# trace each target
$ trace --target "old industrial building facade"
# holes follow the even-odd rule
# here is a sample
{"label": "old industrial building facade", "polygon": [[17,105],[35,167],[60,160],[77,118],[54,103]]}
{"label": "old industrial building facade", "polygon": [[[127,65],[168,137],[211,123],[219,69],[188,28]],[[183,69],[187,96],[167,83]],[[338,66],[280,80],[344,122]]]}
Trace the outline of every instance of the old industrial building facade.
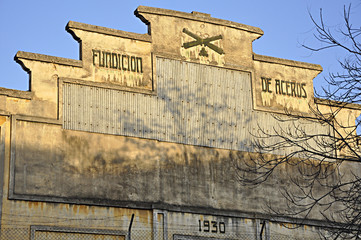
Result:
{"label": "old industrial building facade", "polygon": [[[284,115],[285,110],[310,117],[310,105],[315,104],[312,79],[323,69],[317,65],[259,55],[252,52],[252,42],[264,34],[259,28],[214,18],[207,14],[197,12],[187,13],[141,6],[134,12],[149,28],[149,34],[138,34],[70,21],[65,29],[80,43],[81,61],[19,51],[15,59],[30,75],[30,92],[0,89],[0,193],[1,239],[201,239],[281,239],[282,235],[297,239],[315,239],[322,221],[316,216],[295,229],[285,226],[296,222],[291,219],[270,215],[264,211],[265,203],[280,205],[285,204],[277,188],[287,182],[271,182],[258,189],[247,189],[237,181],[233,159],[246,161],[248,152],[252,152],[252,131],[261,126],[267,131],[278,124],[274,115]],[[309,125],[315,132],[330,134],[330,129],[321,125]],[[350,108],[347,119],[354,120],[361,112]]]}

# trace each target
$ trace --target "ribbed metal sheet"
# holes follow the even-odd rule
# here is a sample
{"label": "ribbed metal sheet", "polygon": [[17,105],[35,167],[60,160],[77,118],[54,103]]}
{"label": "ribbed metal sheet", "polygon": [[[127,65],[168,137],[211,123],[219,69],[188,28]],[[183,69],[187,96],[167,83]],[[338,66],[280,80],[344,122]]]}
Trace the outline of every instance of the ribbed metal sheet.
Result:
{"label": "ribbed metal sheet", "polygon": [[[161,58],[157,58],[157,96],[122,91],[67,83],[64,86],[63,96],[64,102],[64,129],[70,129],[101,133],[130,136],[180,143],[237,150],[250,151],[252,135],[257,129],[259,124],[265,130],[271,131],[276,126],[280,124],[270,113],[252,110],[251,78],[249,73]],[[329,130],[316,124],[304,125],[312,131],[326,132]],[[291,128],[291,123],[284,122],[282,127]]]}

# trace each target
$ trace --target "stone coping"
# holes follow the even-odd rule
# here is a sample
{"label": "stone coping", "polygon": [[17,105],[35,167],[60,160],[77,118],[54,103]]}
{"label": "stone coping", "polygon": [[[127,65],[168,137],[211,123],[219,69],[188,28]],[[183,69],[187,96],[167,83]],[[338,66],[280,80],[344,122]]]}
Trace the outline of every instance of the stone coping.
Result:
{"label": "stone coping", "polygon": [[62,82],[68,83],[75,84],[83,85],[93,87],[104,88],[113,90],[124,91],[128,92],[145,94],[150,95],[155,95],[156,97],[156,91],[144,89],[134,88],[123,86],[122,86],[115,84],[104,82],[95,82],[87,80],[77,79],[60,77],[59,80]]}
{"label": "stone coping", "polygon": [[28,99],[28,100],[32,99],[33,95],[33,92],[27,91],[17,90],[11,89],[0,87],[0,95],[4,95],[8,97],[19,98],[24,99]]}
{"label": "stone coping", "polygon": [[175,17],[192,20],[215,24],[224,26],[238,29],[257,34],[262,35],[265,33],[259,28],[230,21],[211,17],[211,14],[202,13],[193,11],[192,13],[188,13],[172,10],[144,6],[140,6],[134,11],[135,15],[141,19],[145,23],[148,25],[150,23],[140,14],[145,13],[159,15]]}
{"label": "stone coping", "polygon": [[123,31],[99,26],[82,23],[79,22],[69,21],[67,25],[66,24],[66,29],[68,32],[72,29],[77,29],[85,31],[97,33],[102,34],[119,37],[137,40],[148,42],[152,42],[152,39],[150,35],[146,34],[141,34],[130,32]]}
{"label": "stone coping", "polygon": [[77,60],[59,57],[51,56],[42,54],[19,51],[18,51],[16,55],[15,56],[15,60],[26,59],[36,61],[51,63],[62,65],[77,67],[82,67],[82,62],[81,60]]}
{"label": "stone coping", "polygon": [[288,66],[302,68],[307,69],[320,71],[320,73],[323,69],[321,65],[303,62],[298,61],[290,60],[279,58],[261,55],[253,53],[253,60],[262,62],[273,63]]}
{"label": "stone coping", "polygon": [[357,110],[361,110],[361,105],[359,104],[353,103],[349,103],[332,100],[319,98],[314,98],[315,103],[318,104],[326,105],[332,107],[344,108]]}

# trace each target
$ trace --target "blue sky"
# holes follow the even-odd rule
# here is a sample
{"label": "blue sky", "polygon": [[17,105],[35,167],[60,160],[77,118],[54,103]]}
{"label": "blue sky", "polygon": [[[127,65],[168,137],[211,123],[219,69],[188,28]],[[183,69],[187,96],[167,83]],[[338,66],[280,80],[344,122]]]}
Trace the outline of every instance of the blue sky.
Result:
{"label": "blue sky", "polygon": [[324,83],[323,78],[330,72],[340,71],[337,60],[342,60],[344,53],[335,49],[314,53],[301,47],[302,43],[312,46],[319,46],[318,42],[314,40],[313,34],[315,30],[309,15],[309,11],[317,19],[319,19],[319,8],[323,9],[325,22],[332,28],[339,28],[342,23],[343,5],[352,4],[351,20],[360,27],[361,19],[361,0],[355,0],[344,1],[338,0],[275,0],[271,1],[261,0],[248,1],[240,0],[224,0],[220,1],[206,0],[185,0],[181,1],[175,0],[170,1],[160,0],[106,0],[102,1],[84,0],[55,0],[51,1],[39,0],[28,1],[22,0],[16,1],[0,0],[0,87],[24,90],[28,90],[28,76],[13,59],[17,51],[25,51],[75,59],[79,59],[78,43],[64,29],[69,20],[127,31],[141,33],[146,33],[146,27],[133,13],[137,6],[142,5],[188,12],[195,11],[209,13],[214,17],[237,22],[261,28],[264,32],[264,36],[254,42],[253,49],[255,53],[265,55],[319,64],[323,66],[324,70],[314,81],[315,88],[319,88]]}

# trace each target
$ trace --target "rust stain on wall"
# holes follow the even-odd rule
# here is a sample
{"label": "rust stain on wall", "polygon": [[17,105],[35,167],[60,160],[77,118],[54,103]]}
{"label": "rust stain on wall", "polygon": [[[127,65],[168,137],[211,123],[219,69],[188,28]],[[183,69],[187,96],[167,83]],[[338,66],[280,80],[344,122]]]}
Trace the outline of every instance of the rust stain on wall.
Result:
{"label": "rust stain on wall", "polygon": [[6,121],[6,117],[4,116],[0,116],[0,125],[3,125]]}

